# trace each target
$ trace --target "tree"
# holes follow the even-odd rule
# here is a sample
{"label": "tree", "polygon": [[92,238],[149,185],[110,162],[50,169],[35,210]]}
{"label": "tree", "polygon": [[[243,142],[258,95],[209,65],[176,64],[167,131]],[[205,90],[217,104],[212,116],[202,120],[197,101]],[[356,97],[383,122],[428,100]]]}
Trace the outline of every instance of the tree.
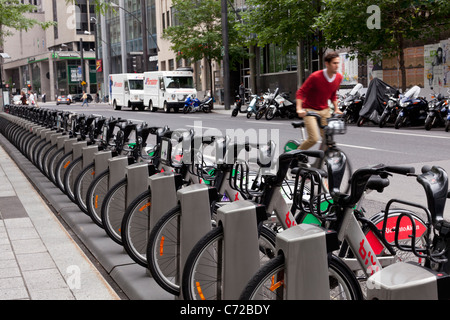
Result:
{"label": "tree", "polygon": [[[171,48],[177,55],[177,59],[192,59],[195,61],[206,59],[210,72],[213,61],[222,62],[223,52],[223,47],[221,21],[221,1],[215,0],[173,0],[174,19],[171,26],[164,30],[163,37],[171,42]],[[229,14],[229,43],[230,47],[229,52],[231,64],[240,59],[246,54],[239,42],[239,35],[235,27],[234,14]],[[212,91],[213,86],[212,82],[213,76],[211,71],[210,73],[210,87]]]}
{"label": "tree", "polygon": [[0,0],[0,44],[3,44],[4,38],[13,34],[13,30],[28,30],[37,25],[45,29],[55,24],[53,21],[41,22],[35,19],[26,16],[28,13],[32,13],[36,8],[36,6],[29,4],[25,4],[18,0]]}
{"label": "tree", "polygon": [[[406,91],[406,73],[404,51],[406,40],[425,40],[434,37],[448,25],[450,13],[448,0],[363,0],[359,1],[349,0],[325,0],[321,15],[317,17],[315,26],[323,31],[325,44],[331,49],[350,48],[350,53],[365,58],[371,58],[378,61],[384,57],[389,58],[394,57],[398,58],[400,72],[402,76],[402,90]],[[375,50],[379,50],[380,54],[374,54]],[[378,19],[379,25],[377,26],[376,19]]]}
{"label": "tree", "polygon": [[[249,45],[257,45],[261,47],[272,44],[279,46],[286,53],[298,47],[302,48],[304,44],[314,45],[319,48],[319,53],[320,61],[322,61],[323,51],[321,43],[321,31],[317,29],[314,25],[315,20],[320,13],[322,8],[322,0],[303,1],[293,0],[247,0],[246,4],[248,8],[242,15],[242,20],[241,30],[246,33]],[[300,56],[298,69],[300,73],[305,69],[303,60]],[[304,77],[301,74],[299,80]]]}

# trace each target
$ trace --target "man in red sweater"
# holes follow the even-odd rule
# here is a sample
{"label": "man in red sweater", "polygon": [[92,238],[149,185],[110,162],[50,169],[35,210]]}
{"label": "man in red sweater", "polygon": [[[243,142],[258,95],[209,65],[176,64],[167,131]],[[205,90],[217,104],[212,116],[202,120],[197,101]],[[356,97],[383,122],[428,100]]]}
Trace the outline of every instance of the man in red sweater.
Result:
{"label": "man in red sweater", "polygon": [[[338,109],[337,97],[336,93],[339,88],[343,78],[338,72],[340,61],[339,55],[334,52],[328,54],[324,57],[326,69],[317,71],[311,74],[297,92],[296,96],[297,102],[297,113],[299,117],[304,118],[304,122],[308,137],[298,149],[307,150],[316,144],[320,138],[317,121],[315,117],[310,116],[306,116],[307,112],[314,112],[320,115],[322,125],[327,125],[327,119],[331,117],[330,109],[328,103],[330,99],[334,106],[334,112],[338,114],[343,113]],[[323,130],[320,130],[320,133],[323,137]]]}

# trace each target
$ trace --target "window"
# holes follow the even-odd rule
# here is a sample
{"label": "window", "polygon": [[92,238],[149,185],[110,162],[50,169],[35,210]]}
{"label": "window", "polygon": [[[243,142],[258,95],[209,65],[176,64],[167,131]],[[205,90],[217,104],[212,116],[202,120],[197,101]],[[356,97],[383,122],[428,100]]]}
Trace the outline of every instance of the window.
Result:
{"label": "window", "polygon": [[166,88],[185,89],[190,89],[194,88],[194,84],[193,79],[192,77],[165,77],[164,79],[164,83]]}

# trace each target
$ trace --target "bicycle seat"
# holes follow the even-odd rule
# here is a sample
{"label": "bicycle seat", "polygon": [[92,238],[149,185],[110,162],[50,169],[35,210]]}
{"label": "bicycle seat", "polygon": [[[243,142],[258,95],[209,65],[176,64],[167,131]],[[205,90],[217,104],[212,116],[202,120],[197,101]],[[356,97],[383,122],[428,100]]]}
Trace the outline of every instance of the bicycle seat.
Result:
{"label": "bicycle seat", "polygon": [[305,127],[305,125],[303,121],[295,121],[297,122],[292,122],[292,126],[295,128],[300,128]]}

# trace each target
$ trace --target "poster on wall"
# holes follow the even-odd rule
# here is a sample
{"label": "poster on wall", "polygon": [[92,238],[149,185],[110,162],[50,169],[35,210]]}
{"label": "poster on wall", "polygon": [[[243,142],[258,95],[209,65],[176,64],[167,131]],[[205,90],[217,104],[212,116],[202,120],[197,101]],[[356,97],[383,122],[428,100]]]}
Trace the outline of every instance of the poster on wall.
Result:
{"label": "poster on wall", "polygon": [[358,82],[358,60],[357,58],[351,59],[350,55],[346,53],[341,53],[340,56],[340,64],[339,71],[337,71],[343,75],[343,80],[341,85],[356,85]]}
{"label": "poster on wall", "polygon": [[[383,80],[382,60],[375,62],[371,59],[368,59],[367,63],[368,73],[367,71],[368,77],[368,83],[369,83],[375,78],[379,78],[377,79]],[[375,51],[374,53],[379,55],[379,51]]]}
{"label": "poster on wall", "polygon": [[441,41],[442,52],[443,56],[442,55],[443,73],[443,87],[448,88],[450,88],[450,39],[445,40]]}
{"label": "poster on wall", "polygon": [[435,90],[439,87],[444,87],[444,64],[443,60],[444,52],[440,42],[439,44],[424,45],[424,82],[424,87],[428,89],[434,88]]}

